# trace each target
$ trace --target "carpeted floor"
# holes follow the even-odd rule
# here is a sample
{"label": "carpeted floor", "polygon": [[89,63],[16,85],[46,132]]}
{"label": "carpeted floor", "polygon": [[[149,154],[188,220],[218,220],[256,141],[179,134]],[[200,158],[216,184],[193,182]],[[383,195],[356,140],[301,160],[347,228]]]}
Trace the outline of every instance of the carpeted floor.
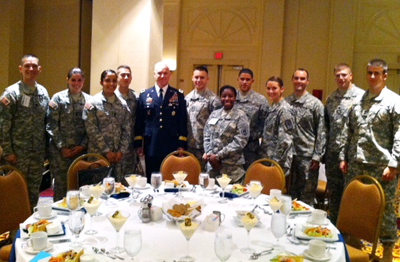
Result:
{"label": "carpeted floor", "polygon": [[[393,252],[393,261],[396,262],[400,262],[400,241],[399,238],[395,245]],[[362,249],[366,252],[370,254],[372,248],[370,243],[368,243],[364,242],[365,247]],[[381,258],[382,258],[383,250],[382,246],[378,246],[378,248],[376,254],[378,256]],[[397,236],[399,237],[400,235],[400,231],[398,230]]]}

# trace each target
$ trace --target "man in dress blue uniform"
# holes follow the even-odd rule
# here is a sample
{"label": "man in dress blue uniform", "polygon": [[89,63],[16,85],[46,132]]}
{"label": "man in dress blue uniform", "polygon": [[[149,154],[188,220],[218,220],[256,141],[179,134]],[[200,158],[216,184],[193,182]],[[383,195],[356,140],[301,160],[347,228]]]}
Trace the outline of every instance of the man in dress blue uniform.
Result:
{"label": "man in dress blue uniform", "polygon": [[168,85],[171,73],[167,65],[163,62],[158,62],[155,66],[154,75],[156,82],[154,86],[146,90],[142,90],[138,100],[135,129],[134,146],[139,157],[145,156],[146,175],[149,182],[152,172],[159,172],[162,160],[170,153],[176,150],[185,150],[187,143],[187,114],[183,91],[176,89]]}

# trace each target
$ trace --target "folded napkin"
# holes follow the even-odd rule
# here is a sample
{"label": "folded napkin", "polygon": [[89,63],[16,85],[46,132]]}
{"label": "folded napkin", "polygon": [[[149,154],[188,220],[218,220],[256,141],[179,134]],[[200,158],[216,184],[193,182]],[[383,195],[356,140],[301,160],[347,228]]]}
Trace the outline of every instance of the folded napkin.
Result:
{"label": "folded napkin", "polygon": [[[224,196],[229,199],[231,199],[239,197],[241,195],[234,194],[236,193],[225,192],[225,195]],[[223,196],[222,192],[220,192],[220,196],[222,197]]]}
{"label": "folded napkin", "polygon": [[130,196],[130,193],[128,192],[119,192],[121,193],[116,193],[111,195],[110,197],[117,199],[119,199],[126,198]]}
{"label": "folded napkin", "polygon": [[164,192],[166,192],[173,193],[178,192],[179,189],[177,188],[164,188]]}

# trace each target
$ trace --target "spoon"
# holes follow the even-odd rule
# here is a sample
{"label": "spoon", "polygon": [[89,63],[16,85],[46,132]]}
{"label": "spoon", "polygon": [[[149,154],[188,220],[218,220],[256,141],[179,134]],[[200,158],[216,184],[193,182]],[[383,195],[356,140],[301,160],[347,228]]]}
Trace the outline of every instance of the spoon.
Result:
{"label": "spoon", "polygon": [[255,260],[259,258],[260,256],[272,253],[272,250],[274,249],[267,249],[269,250],[265,250],[259,253],[253,253],[250,257],[250,259]]}
{"label": "spoon", "polygon": [[101,249],[100,249],[102,253],[103,253],[109,256],[114,256],[122,260],[124,260],[124,258],[119,256],[116,254],[112,254],[108,251],[103,248]]}
{"label": "spoon", "polygon": [[101,251],[96,247],[92,247],[92,250],[97,254],[101,254],[107,256],[108,256],[113,259],[117,259],[115,257],[108,255],[107,255]]}

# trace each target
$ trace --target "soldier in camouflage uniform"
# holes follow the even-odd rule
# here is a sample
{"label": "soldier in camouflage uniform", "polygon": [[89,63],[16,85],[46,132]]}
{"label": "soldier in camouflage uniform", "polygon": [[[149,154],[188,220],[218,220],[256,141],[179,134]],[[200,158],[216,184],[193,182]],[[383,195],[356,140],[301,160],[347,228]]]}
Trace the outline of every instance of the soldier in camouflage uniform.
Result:
{"label": "soldier in camouflage uniform", "polygon": [[124,174],[122,170],[122,156],[127,153],[128,147],[131,141],[130,137],[131,133],[131,124],[132,120],[125,100],[119,98],[114,92],[117,86],[117,75],[115,71],[111,70],[105,70],[101,75],[101,79],[100,83],[103,87],[103,91],[93,96],[92,103],[87,103],[83,112],[83,118],[85,122],[86,131],[89,139],[88,152],[93,153],[103,154],[115,168],[116,174],[116,181],[121,182],[124,180]]}
{"label": "soldier in camouflage uniform", "polygon": [[221,101],[223,107],[212,112],[206,124],[204,131],[204,148],[205,152],[202,158],[207,162],[207,170],[211,177],[215,178],[218,175],[227,173],[232,180],[231,183],[238,182],[243,176],[245,172],[243,168],[244,161],[243,150],[247,143],[249,136],[249,122],[245,113],[235,106],[236,90],[231,86],[223,86],[220,91]]}
{"label": "soldier in camouflage uniform", "polygon": [[292,79],[294,90],[293,94],[285,99],[292,107],[295,116],[296,126],[296,130],[293,137],[294,145],[294,153],[292,165],[291,182],[290,188],[292,197],[300,199],[306,203],[312,205],[314,200],[314,197],[318,182],[319,169],[319,165],[325,153],[326,135],[326,131],[324,117],[324,107],[321,101],[308,93],[306,89],[309,83],[309,75],[307,71],[301,68],[296,70],[293,74]]}
{"label": "soldier in camouflage uniform", "polygon": [[125,100],[127,104],[128,108],[130,112],[130,118],[132,119],[131,138],[132,143],[129,144],[127,153],[123,155],[122,161],[123,167],[122,165],[123,174],[130,174],[137,173],[136,167],[137,163],[137,158],[136,151],[133,146],[134,132],[134,126],[136,118],[137,98],[137,94],[132,89],[128,89],[132,80],[131,67],[124,65],[120,65],[117,70],[118,78],[118,86],[115,93],[118,97]]}
{"label": "soldier in camouflage uniform", "polygon": [[269,108],[269,112],[264,125],[263,137],[261,147],[261,158],[267,158],[276,161],[282,168],[285,173],[286,181],[286,187],[288,190],[289,184],[289,178],[293,155],[293,144],[294,122],[295,124],[293,113],[290,105],[283,99],[282,95],[285,89],[284,88],[282,79],[278,77],[270,77],[266,83],[267,94],[273,103]]}
{"label": "soldier in camouflage uniform", "polygon": [[249,120],[250,124],[250,135],[248,143],[244,151],[245,163],[244,168],[247,169],[255,161],[259,158],[260,150],[260,138],[262,138],[262,134],[265,120],[268,112],[268,102],[266,98],[262,95],[258,93],[251,89],[251,87],[254,81],[253,72],[247,68],[243,68],[239,73],[238,79],[239,87],[236,98],[236,106],[244,112],[245,112]]}
{"label": "soldier in camouflage uniform", "polygon": [[82,117],[83,109],[87,101],[89,101],[91,96],[81,91],[84,83],[84,75],[81,69],[77,68],[73,68],[67,75],[68,89],[55,94],[49,103],[49,112],[48,121],[46,127],[47,132],[51,139],[49,148],[50,156],[50,168],[52,175],[55,179],[54,190],[54,201],[60,200],[66,196],[67,188],[67,175],[69,167],[74,160],[85,152],[88,141],[84,124]]}
{"label": "soldier in camouflage uniform", "polygon": [[3,156],[6,163],[18,168],[26,179],[31,207],[36,206],[39,195],[39,189],[41,182],[44,169],[43,166],[45,158],[47,141],[45,127],[49,98],[47,90],[41,85],[35,82],[41,71],[38,58],[33,55],[26,55],[22,58],[19,70],[22,75],[22,80],[6,88],[0,99],[0,121],[1,125],[0,132],[0,144],[3,149]]}
{"label": "soldier in camouflage uniform", "polygon": [[213,111],[221,106],[219,97],[206,87],[209,79],[207,67],[201,66],[195,68],[192,79],[195,89],[188,94],[185,98],[187,106],[188,118],[188,151],[195,155],[199,161],[203,172],[205,171],[205,162],[202,158],[204,153],[203,140],[203,133],[204,127],[212,111]]}
{"label": "soldier in camouflage uniform", "polygon": [[358,98],[364,94],[364,90],[357,87],[352,83],[352,73],[350,67],[346,64],[338,64],[334,69],[334,78],[338,88],[328,97],[325,107],[325,116],[327,131],[327,142],[325,160],[326,175],[328,184],[327,185],[329,192],[329,217],[332,223],[336,224],[338,214],[345,181],[344,180],[344,176],[339,167],[340,162],[339,157],[341,138],[345,118],[347,118],[348,112],[354,100]]}
{"label": "soldier in camouflage uniform", "polygon": [[345,175],[346,184],[355,176],[367,173],[371,176],[375,177],[381,184],[385,194],[386,203],[382,223],[380,238],[384,248],[383,259],[384,262],[392,261],[392,251],[397,238],[396,216],[393,205],[397,183],[397,176],[396,176],[400,155],[400,97],[385,86],[385,82],[387,78],[387,66],[384,60],[378,59],[374,59],[369,62],[367,68],[367,80],[369,88],[362,97],[354,102],[349,112],[348,118],[344,126],[342,138],[343,143],[339,157],[341,161],[340,168]]}

